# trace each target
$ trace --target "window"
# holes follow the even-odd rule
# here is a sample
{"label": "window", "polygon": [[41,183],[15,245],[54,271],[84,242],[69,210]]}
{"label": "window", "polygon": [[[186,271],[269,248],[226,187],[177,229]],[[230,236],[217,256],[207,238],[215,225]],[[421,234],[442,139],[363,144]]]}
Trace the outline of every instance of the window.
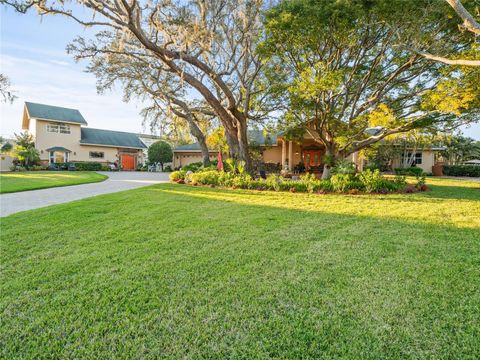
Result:
{"label": "window", "polygon": [[[422,164],[422,152],[416,152],[413,160],[412,165],[418,165]],[[408,152],[407,155],[407,160],[409,160],[411,159],[413,154],[412,152]],[[404,153],[403,155],[402,153],[402,163],[405,163]]]}
{"label": "window", "polygon": [[67,152],[54,151],[50,151],[49,154],[49,162],[50,164],[57,163],[64,163],[69,161],[69,153]]}
{"label": "window", "polygon": [[46,131],[52,133],[71,134],[70,127],[68,124],[62,124],[64,123],[56,124],[52,123],[46,125]]}
{"label": "window", "polygon": [[90,152],[89,153],[89,157],[92,158],[104,158],[104,152],[98,152],[92,151]]}

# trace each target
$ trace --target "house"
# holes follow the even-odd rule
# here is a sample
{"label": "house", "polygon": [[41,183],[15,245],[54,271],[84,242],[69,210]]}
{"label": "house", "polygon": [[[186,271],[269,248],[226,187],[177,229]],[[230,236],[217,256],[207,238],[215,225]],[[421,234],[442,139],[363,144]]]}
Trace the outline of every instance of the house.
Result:
{"label": "house", "polygon": [[408,149],[393,157],[392,162],[392,169],[398,168],[405,167],[401,165],[404,164],[405,157],[412,160],[411,162],[411,166],[422,168],[424,172],[428,173],[432,173],[433,166],[439,163],[439,152],[446,149],[442,147],[426,147],[428,148],[416,149]]}
{"label": "house", "polygon": [[[249,130],[248,135],[250,145],[254,144],[260,147],[262,151],[262,160],[267,165],[275,165],[279,168],[289,171],[293,171],[297,165],[301,164],[308,170],[312,172],[321,172],[323,168],[322,160],[325,153],[324,147],[314,140],[311,134],[305,133],[302,142],[291,141],[286,139],[283,133],[273,134],[269,134],[260,130]],[[173,148],[173,168],[179,168],[194,162],[198,162],[202,161],[201,151],[198,143],[183,145]],[[350,155],[350,159],[361,169],[363,165],[361,158],[358,153]],[[211,149],[210,154],[210,160],[217,158],[217,151]]]}
{"label": "house", "polygon": [[[304,167],[307,171],[314,172],[322,172],[325,150],[323,146],[314,140],[315,130],[311,129],[304,134],[303,138],[301,142],[287,140],[283,133],[268,135],[262,131],[252,130],[248,132],[249,139],[249,143],[258,145],[262,150],[262,160],[266,165],[275,164],[278,169],[283,169],[287,171],[293,171],[299,167]],[[198,143],[175,147],[173,151],[173,168],[179,168],[194,162],[198,162],[202,161],[201,151]],[[414,154],[412,149],[405,155],[410,157],[414,155],[414,159],[413,164],[421,168],[428,173],[432,173],[432,168],[438,161],[438,152],[445,149],[432,147],[418,150]],[[361,171],[365,165],[365,161],[359,152],[355,152],[347,158],[356,165],[357,169]],[[403,162],[402,155],[395,156],[392,160],[392,168],[400,167]],[[210,158],[215,159],[218,153],[214,150],[210,150]]]}
{"label": "house", "polygon": [[144,159],[143,150],[148,147],[141,141],[137,134],[110,130],[88,128],[86,121],[78,110],[36,103],[26,102],[24,108],[22,128],[34,136],[35,142],[35,148],[39,151],[41,163],[45,165],[54,163],[75,162],[85,162],[116,163],[122,166],[122,170],[134,170],[139,163],[143,163]]}

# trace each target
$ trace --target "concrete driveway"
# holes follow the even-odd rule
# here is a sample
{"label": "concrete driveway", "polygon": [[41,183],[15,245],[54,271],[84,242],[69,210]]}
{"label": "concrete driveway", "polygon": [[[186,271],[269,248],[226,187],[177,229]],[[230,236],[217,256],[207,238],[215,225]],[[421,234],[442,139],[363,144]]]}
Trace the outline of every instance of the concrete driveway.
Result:
{"label": "concrete driveway", "polygon": [[132,172],[98,172],[108,176],[109,178],[103,182],[52,188],[5,194],[0,194],[0,216],[3,217],[22,211],[73,201],[98,195],[117,192],[137,188],[168,181],[168,173]]}

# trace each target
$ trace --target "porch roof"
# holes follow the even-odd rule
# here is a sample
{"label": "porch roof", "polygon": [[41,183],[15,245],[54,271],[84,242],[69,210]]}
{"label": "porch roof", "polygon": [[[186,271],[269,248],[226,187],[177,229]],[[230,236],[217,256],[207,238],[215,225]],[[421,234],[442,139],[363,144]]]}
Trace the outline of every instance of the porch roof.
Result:
{"label": "porch roof", "polygon": [[59,152],[66,152],[70,153],[72,151],[70,150],[69,150],[63,147],[58,146],[54,146],[56,147],[52,147],[45,150],[47,151],[54,152],[58,151]]}

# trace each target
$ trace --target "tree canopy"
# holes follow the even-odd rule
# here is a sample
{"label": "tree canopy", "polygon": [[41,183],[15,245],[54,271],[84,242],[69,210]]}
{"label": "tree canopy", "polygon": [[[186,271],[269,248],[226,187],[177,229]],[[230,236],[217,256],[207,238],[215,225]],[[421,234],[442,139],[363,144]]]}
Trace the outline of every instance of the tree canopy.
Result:
{"label": "tree canopy", "polygon": [[149,163],[160,163],[163,172],[164,164],[172,161],[173,155],[172,149],[170,145],[166,142],[162,141],[157,141],[151,145],[148,149],[148,159]]}
{"label": "tree canopy", "polygon": [[[315,141],[325,146],[327,154],[339,159],[375,143],[386,137],[420,128],[452,128],[479,120],[479,73],[477,68],[452,69],[427,60],[411,47],[435,52],[440,49],[455,53],[471,47],[470,38],[458,31],[456,22],[444,15],[449,6],[426,0],[399,1],[383,0],[374,1],[352,0],[337,2],[326,0],[294,0],[280,3],[268,12],[265,19],[264,41],[259,48],[267,66],[266,71],[272,97],[281,99],[288,105],[281,125],[294,134],[308,133]],[[328,177],[328,165],[323,174]]]}
{"label": "tree canopy", "polygon": [[[255,89],[255,80],[260,73],[261,65],[256,53],[256,38],[261,25],[260,14],[264,2],[247,0],[191,1],[169,1],[139,2],[134,0],[116,1],[100,1],[94,0],[74,1],[78,5],[92,12],[90,16],[80,8],[70,6],[70,2],[42,0],[18,1],[6,1],[23,13],[34,6],[42,14],[51,14],[65,16],[85,26],[100,28],[92,42],[80,37],[69,50],[79,58],[90,58],[94,66],[100,69],[99,62],[103,62],[105,68],[112,65],[116,72],[120,68],[128,69],[127,77],[107,74],[105,82],[120,80],[143,91],[158,100],[165,102],[173,109],[179,110],[188,116],[188,111],[180,102],[188,105],[187,94],[202,100],[208,105],[208,111],[215,114],[225,131],[231,155],[245,161],[248,168],[250,163],[248,152],[247,121],[254,120],[262,115],[258,105],[261,100]],[[139,68],[145,76],[138,79]],[[149,85],[151,81],[155,82],[154,87]],[[135,67],[130,67],[131,62],[135,63]]]}

